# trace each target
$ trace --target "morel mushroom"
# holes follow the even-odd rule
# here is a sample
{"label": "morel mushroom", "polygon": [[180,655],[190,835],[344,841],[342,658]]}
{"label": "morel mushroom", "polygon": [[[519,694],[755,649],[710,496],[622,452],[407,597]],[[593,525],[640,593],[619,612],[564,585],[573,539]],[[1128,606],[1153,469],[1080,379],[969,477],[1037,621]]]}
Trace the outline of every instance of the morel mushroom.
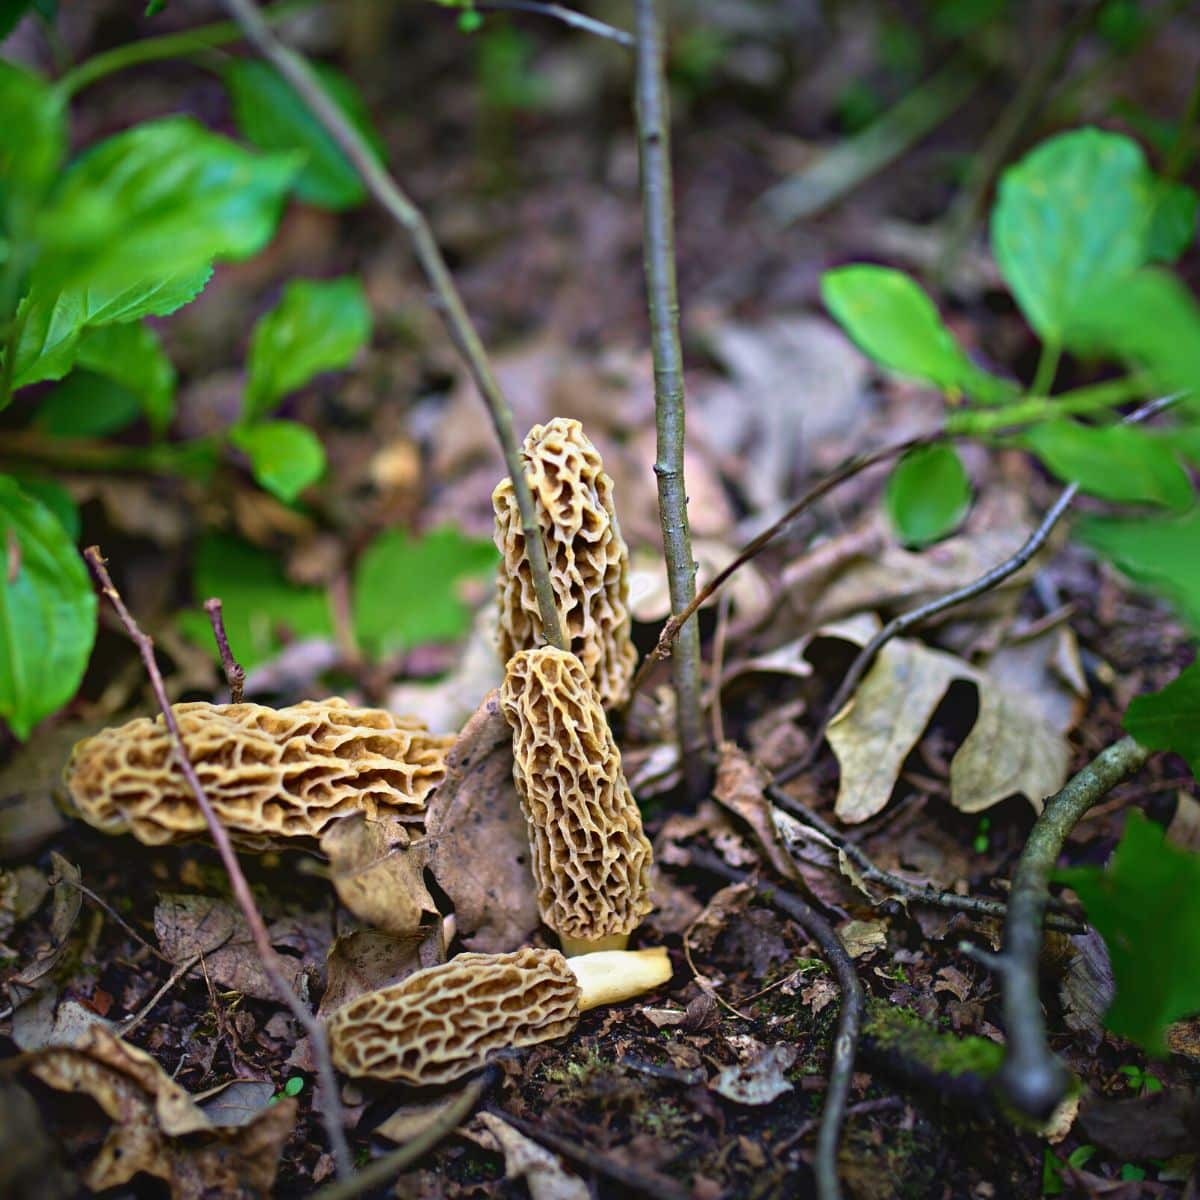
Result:
{"label": "morel mushroom", "polygon": [[[570,648],[580,658],[605,707],[617,707],[626,700],[637,657],[630,634],[628,549],[620,533],[612,500],[612,480],[603,469],[600,456],[576,420],[556,418],[545,425],[536,425],[525,438],[522,454],[545,545],[560,620]],[[504,663],[517,651],[534,648],[542,641],[536,592],[525,549],[525,537],[511,480],[506,478],[493,492],[496,544],[503,557],[498,573],[499,651]]]}
{"label": "morel mushroom", "polygon": [[558,934],[567,953],[621,948],[651,906],[648,895],[652,848],[643,831],[640,813],[623,773],[621,759],[597,693],[576,655],[549,647],[519,652],[509,661],[501,693],[503,711],[513,731],[514,777],[526,816],[532,851],[532,868],[542,920]]}
{"label": "morel mushroom", "polygon": [[555,950],[528,948],[500,955],[464,953],[446,963],[419,971],[396,984],[358,997],[335,1011],[327,1025],[334,1066],[347,1074],[424,1085],[446,1084],[484,1065],[497,1051],[527,1046],[568,1034],[583,1011],[601,1004],[616,1003],[655,988],[670,979],[671,967],[664,947],[646,950],[610,952],[569,959]]}
{"label": "morel mushroom", "polygon": [[[237,845],[254,850],[291,843],[298,838],[314,840],[337,818],[361,810],[374,819],[386,814],[404,820],[421,820],[427,797],[444,776],[444,757],[454,737],[429,734],[422,722],[375,709],[354,708],[342,699],[329,699],[277,709],[250,703],[223,705],[188,703],[173,706],[185,747],[215,811]],[[66,769],[66,786],[85,821],[108,833],[130,832],[147,845],[181,842],[205,834],[207,824],[173,755],[170,739],[161,717],[136,719],[79,742]]]}

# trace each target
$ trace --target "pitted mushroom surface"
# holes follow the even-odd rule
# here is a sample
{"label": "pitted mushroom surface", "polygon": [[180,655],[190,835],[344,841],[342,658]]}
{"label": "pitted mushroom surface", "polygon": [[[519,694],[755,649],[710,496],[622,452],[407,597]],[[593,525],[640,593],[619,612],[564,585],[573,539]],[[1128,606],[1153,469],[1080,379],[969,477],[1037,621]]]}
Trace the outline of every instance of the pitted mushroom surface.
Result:
{"label": "pitted mushroom surface", "polygon": [[[236,843],[249,850],[287,844],[298,838],[314,841],[336,819],[353,812],[420,821],[427,797],[445,775],[444,758],[454,737],[430,734],[420,721],[376,709],[355,708],[339,698],[276,709],[252,703],[222,705],[187,703],[173,706],[185,746],[212,805]],[[151,845],[181,842],[204,834],[207,825],[175,760],[162,717],[139,718],[79,742],[65,771],[69,794],[85,821],[108,833],[129,833]]]}
{"label": "pitted mushroom surface", "polygon": [[[603,469],[600,456],[576,419],[557,418],[532,429],[524,441],[522,453],[545,545],[559,615],[570,649],[580,658],[605,707],[613,707],[625,702],[637,658],[630,634],[628,549],[618,526],[612,498],[612,480]],[[525,537],[511,480],[505,478],[492,493],[496,523],[495,542],[503,557],[498,571],[499,649],[502,661],[542,641],[536,593],[525,549]]]}
{"label": "pitted mushroom surface", "polygon": [[643,831],[641,816],[623,773],[620,756],[597,692],[576,655],[548,647],[516,653],[508,664],[501,694],[503,712],[513,730],[514,778],[523,803],[530,836],[533,872],[542,920],[559,935],[567,952],[621,947],[651,907],[648,895],[652,848]]}

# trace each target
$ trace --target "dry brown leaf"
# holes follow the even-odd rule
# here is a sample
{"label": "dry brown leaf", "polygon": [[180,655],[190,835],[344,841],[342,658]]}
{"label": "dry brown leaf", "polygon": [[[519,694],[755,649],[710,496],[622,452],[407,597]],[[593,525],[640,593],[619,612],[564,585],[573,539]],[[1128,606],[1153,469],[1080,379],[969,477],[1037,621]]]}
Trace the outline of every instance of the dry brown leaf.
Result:
{"label": "dry brown leaf", "polygon": [[44,1129],[37,1105],[25,1089],[10,1080],[0,1078],[0,1194],[11,1200],[61,1200],[78,1194],[78,1182],[66,1172],[59,1161],[56,1148]]}
{"label": "dry brown leaf", "polygon": [[48,938],[19,972],[9,978],[7,985],[10,1002],[13,1008],[18,1008],[52,983],[55,970],[68,947],[68,940],[80,913],[82,899],[80,870],[56,851],[51,851],[50,857],[55,880]]}
{"label": "dry brown leaf", "polygon": [[343,1004],[364,994],[400,981],[418,970],[445,960],[442,926],[439,921],[425,929],[401,936],[375,929],[359,929],[336,937],[327,959],[327,981],[318,1012],[319,1017],[326,1018]]}
{"label": "dry brown leaf", "polygon": [[505,953],[523,945],[540,923],[531,869],[529,836],[512,775],[512,732],[499,707],[498,692],[489,692],[446,756],[447,776],[429,802],[426,815],[426,842],[429,866],[438,885],[454,905],[457,931],[467,949],[483,953]]}
{"label": "dry brown leaf", "polygon": [[479,1113],[477,1120],[493,1138],[493,1145],[503,1153],[505,1161],[505,1175],[508,1180],[523,1179],[528,1187],[532,1200],[588,1200],[590,1193],[586,1184],[581,1178],[568,1172],[558,1157],[518,1131],[497,1115],[487,1112]]}
{"label": "dry brown leaf", "polygon": [[748,1106],[758,1106],[767,1104],[793,1089],[794,1085],[785,1078],[785,1072],[793,1066],[798,1054],[797,1048],[789,1044],[778,1044],[757,1050],[744,1064],[724,1068],[709,1085],[712,1090],[736,1103]]}
{"label": "dry brown leaf", "polygon": [[296,1101],[285,1097],[236,1127],[215,1126],[184,1089],[170,1079],[150,1055],[132,1046],[102,1028],[92,1026],[73,1047],[53,1047],[28,1056],[28,1070],[53,1089],[88,1094],[113,1121],[113,1126],[99,1153],[84,1176],[88,1187],[96,1191],[125,1184],[141,1171],[166,1181],[175,1200],[195,1200],[214,1195],[234,1197],[269,1193],[274,1183],[280,1152],[295,1123]]}

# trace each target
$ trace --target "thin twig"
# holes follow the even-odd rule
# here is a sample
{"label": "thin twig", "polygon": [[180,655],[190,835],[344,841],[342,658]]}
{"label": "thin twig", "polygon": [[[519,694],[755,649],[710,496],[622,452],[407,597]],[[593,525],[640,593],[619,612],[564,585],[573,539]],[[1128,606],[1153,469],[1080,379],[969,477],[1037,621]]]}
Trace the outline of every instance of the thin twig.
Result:
{"label": "thin twig", "polygon": [[498,1075],[496,1067],[488,1067],[465,1087],[428,1125],[402,1146],[374,1160],[351,1178],[340,1180],[318,1191],[311,1200],[351,1200],[364,1192],[387,1184],[399,1174],[427,1154],[468,1118],[485,1092],[493,1086]]}
{"label": "thin twig", "polygon": [[672,644],[678,635],[682,623],[687,620],[739,569],[758,554],[788,528],[800,515],[837,486],[869,468],[902,455],[911,450],[937,442],[946,436],[941,429],[854,456],[817,481],[772,525],[745,544],[732,561],[703,586],[685,608],[666,622],[655,647],[642,663],[631,685],[631,695],[642,685],[654,664],[670,656]]}
{"label": "thin twig", "polygon": [[291,987],[228,835],[217,816],[194,768],[165,688],[155,657],[153,640],[143,632],[116,589],[98,546],[85,550],[85,560],[141,656],[170,738],[176,761],[204,817],[263,966],[279,999],[287,1006],[308,1035],[320,1085],[320,1112],[339,1177],[346,1178],[352,1174],[352,1163],[343,1128],[340,1098],[324,1028]]}
{"label": "thin twig", "polygon": [[172,963],[170,959],[148,941],[135,929],[121,917],[115,909],[94,891],[80,881],[58,874],[51,879],[52,884],[63,883],[73,887],[103,910],[110,917],[131,937],[145,949],[165,963]]}
{"label": "thin twig", "polygon": [[1151,752],[1127,736],[1105,749],[1048,801],[1035,823],[1014,871],[1001,952],[984,960],[1000,974],[1007,1038],[1004,1063],[997,1077],[1001,1091],[1014,1107],[1035,1120],[1046,1120],[1066,1094],[1069,1074],[1049,1049],[1038,984],[1038,961],[1042,946],[1042,924],[1049,896],[1048,883],[1068,834],[1097,802],[1145,763]]}
{"label": "thin twig", "polygon": [[537,0],[477,0],[476,7],[485,10],[506,10],[528,12],[545,16],[580,30],[617,43],[630,49],[635,45],[633,36],[629,33],[579,12],[554,3],[542,3]]}
{"label": "thin twig", "polygon": [[[685,422],[685,385],[679,327],[673,222],[673,206],[668,102],[664,77],[662,33],[655,0],[635,0],[636,49],[635,93],[643,217],[643,251],[654,367],[657,458],[654,464],[672,613],[694,612],[696,586],[684,474]],[[707,781],[707,767],[700,752],[706,744],[701,701],[699,622],[679,615],[679,648],[673,663],[680,754],[689,792],[697,797]]]}
{"label": "thin twig", "polygon": [[[966,896],[916,883],[876,865],[857,843],[849,839],[818,814],[775,786],[768,785],[764,792],[774,803],[821,834],[852,862],[863,880],[877,883],[905,900],[1002,921],[1006,917],[1007,907],[1003,902],[982,897]],[[1047,917],[1046,927],[1059,932],[1077,934],[1085,932],[1086,927],[1068,916],[1052,914]]]}
{"label": "thin twig", "polygon": [[224,624],[222,600],[214,597],[205,601],[204,607],[209,617],[233,705],[243,702],[246,673],[244,669],[232,653]]}
{"label": "thin twig", "polygon": [[853,962],[840,937],[830,923],[803,899],[772,884],[757,881],[746,872],[729,866],[719,856],[701,848],[688,847],[688,856],[692,865],[732,882],[746,882],[767,902],[791,918],[814,940],[837,977],[842,998],[814,1164],[818,1200],[837,1200],[841,1195],[837,1174],[838,1145],[851,1083],[865,1004],[864,993]]}
{"label": "thin twig", "polygon": [[194,967],[203,957],[204,951],[198,951],[175,968],[169,977],[139,1011],[128,1018],[118,1029],[119,1036],[125,1038],[144,1020],[164,996],[174,987],[176,983]]}
{"label": "thin twig", "polygon": [[[861,648],[843,678],[812,736],[806,755],[778,773],[774,782],[783,783],[806,771],[815,760],[830,724],[850,698],[884,646],[895,637],[951,608],[975,598],[995,587],[1021,570],[1045,544],[1053,530],[1079,492],[1079,486],[1073,482],[1066,487],[1022,546],[1008,558],[965,585],[895,617],[882,628]],[[1123,419],[1123,424],[1138,424],[1166,410],[1182,398],[1179,393],[1147,402]]]}
{"label": "thin twig", "polygon": [[268,27],[254,0],[224,0],[227,8],[244,32],[247,40],[275,67],[346,156],[375,200],[408,233],[417,260],[435,296],[435,305],[488,410],[505,459],[516,497],[545,640],[559,649],[566,649],[536,508],[514,432],[512,410],[494,374],[482,344],[425,217],[382,164],[370,144],[327,93],[306,58],[283,44]]}
{"label": "thin twig", "polygon": [[523,1119],[501,1109],[496,1108],[488,1110],[527,1137],[545,1145],[559,1154],[619,1184],[625,1193],[647,1196],[654,1200],[689,1200],[693,1192],[658,1172],[639,1169],[614,1159],[582,1143],[576,1138],[556,1133],[545,1127]]}

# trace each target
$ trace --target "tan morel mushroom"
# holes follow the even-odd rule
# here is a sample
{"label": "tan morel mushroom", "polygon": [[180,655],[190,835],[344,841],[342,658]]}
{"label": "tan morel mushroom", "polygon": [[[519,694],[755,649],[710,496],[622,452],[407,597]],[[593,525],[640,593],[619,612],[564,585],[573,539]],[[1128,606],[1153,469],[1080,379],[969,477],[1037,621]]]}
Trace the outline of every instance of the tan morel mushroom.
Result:
{"label": "tan morel mushroom", "polygon": [[555,950],[528,948],[500,955],[464,953],[441,965],[418,971],[397,984],[358,997],[337,1010],[327,1022],[333,1065],[346,1074],[425,1085],[445,1084],[483,1066],[497,1051],[527,1046],[567,1035],[583,1011],[602,1004],[618,1003],[665,983],[673,973],[664,947],[638,951],[615,951],[569,959]]}
{"label": "tan morel mushroom", "polygon": [[[628,549],[620,533],[612,499],[612,480],[603,469],[600,456],[577,420],[556,418],[545,425],[536,425],[525,438],[522,453],[543,536],[559,615],[569,646],[583,663],[605,707],[617,707],[626,700],[637,657],[630,634]],[[525,539],[512,481],[506,477],[493,492],[496,544],[503,557],[498,573],[499,651],[504,663],[516,652],[538,646],[542,640],[536,593],[525,549]]]}
{"label": "tan morel mushroom", "polygon": [[[187,703],[173,706],[186,748],[213,807],[236,843],[249,850],[281,845],[298,838],[314,840],[336,819],[352,812],[420,821],[427,797],[444,777],[444,759],[454,737],[433,735],[417,720],[374,709],[355,708],[339,698],[276,709],[252,703],[222,705]],[[181,842],[205,834],[206,822],[173,756],[169,737],[161,717],[134,720],[79,742],[65,771],[69,793],[84,820],[109,834],[128,832],[150,845]]]}
{"label": "tan morel mushroom", "polygon": [[623,773],[620,756],[598,696],[579,660],[571,653],[544,647],[519,653],[510,659],[501,691],[502,709],[513,730],[514,778],[523,803],[532,847],[532,868],[542,920],[558,934],[567,953],[621,948],[651,906],[648,895],[652,848],[643,831],[640,813]]}

